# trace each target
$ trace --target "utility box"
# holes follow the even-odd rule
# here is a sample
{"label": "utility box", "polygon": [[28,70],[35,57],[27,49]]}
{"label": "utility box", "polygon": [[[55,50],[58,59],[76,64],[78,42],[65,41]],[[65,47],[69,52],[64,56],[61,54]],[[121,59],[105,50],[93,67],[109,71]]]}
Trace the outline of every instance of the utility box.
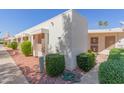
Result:
{"label": "utility box", "polygon": [[41,56],[40,58],[39,56],[39,62],[40,68],[40,72],[43,73],[44,71],[45,60],[45,56]]}

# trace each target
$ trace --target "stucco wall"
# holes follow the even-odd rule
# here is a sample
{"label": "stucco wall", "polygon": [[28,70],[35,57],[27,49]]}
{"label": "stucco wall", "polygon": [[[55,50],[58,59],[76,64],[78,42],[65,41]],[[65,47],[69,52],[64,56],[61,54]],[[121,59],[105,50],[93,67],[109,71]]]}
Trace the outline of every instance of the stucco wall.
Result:
{"label": "stucco wall", "polygon": [[[88,48],[90,49],[91,43],[90,45],[91,40],[90,42],[91,39],[89,38],[94,37],[98,37],[99,41],[98,39],[98,50],[99,52],[105,49],[105,37],[108,36],[115,36],[115,40],[116,44],[115,42],[114,47],[117,47],[117,43],[120,42],[118,41],[124,38],[124,32],[120,32],[118,33],[114,32],[112,33],[89,33],[88,38],[88,46],[89,44]],[[123,43],[123,45],[124,45],[124,44]]]}
{"label": "stucco wall", "polygon": [[80,16],[77,12],[73,11],[72,20],[72,53],[73,59],[72,57],[73,61],[72,66],[74,69],[76,66],[76,56],[83,52],[86,52],[88,49],[88,24],[86,18],[82,16]]}
{"label": "stucco wall", "polygon": [[118,33],[117,36],[117,41],[115,45],[116,48],[124,48],[124,32],[122,33]]}
{"label": "stucco wall", "polygon": [[[34,34],[43,32],[40,30],[43,29],[47,29],[49,36],[49,38],[47,38],[49,42],[48,45],[48,53],[53,53],[60,52],[64,54],[65,56],[66,69],[73,70],[77,66],[76,63],[76,56],[81,53],[87,51],[88,45],[88,31],[87,22],[85,18],[80,16],[80,15],[73,10],[69,10],[55,17],[50,19],[43,23],[37,25],[25,31],[33,35]],[[35,43],[33,39],[33,36],[31,36],[31,41],[34,47]],[[36,55],[35,51],[33,49],[33,54]]]}
{"label": "stucco wall", "polygon": [[66,69],[72,70],[77,66],[76,63],[76,56],[82,52],[83,52],[87,51],[88,45],[88,31],[86,19],[80,16],[79,14],[72,10],[70,10],[60,15],[53,18],[45,23],[43,23],[45,24],[41,27],[46,28],[49,30],[49,45],[48,43],[49,49],[48,48],[49,52],[49,53],[53,53],[60,52],[64,54],[65,55]]}

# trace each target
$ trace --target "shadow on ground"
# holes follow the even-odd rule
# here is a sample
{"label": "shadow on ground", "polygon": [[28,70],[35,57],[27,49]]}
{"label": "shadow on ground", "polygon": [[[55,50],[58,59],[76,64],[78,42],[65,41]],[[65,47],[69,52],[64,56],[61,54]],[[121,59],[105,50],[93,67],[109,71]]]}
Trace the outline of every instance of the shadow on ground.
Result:
{"label": "shadow on ground", "polygon": [[18,68],[11,63],[6,63],[4,64],[0,64],[0,83],[14,84],[17,84],[21,82],[19,79],[21,79],[23,81],[21,78],[23,77],[22,74],[23,73],[19,70],[18,69]]}

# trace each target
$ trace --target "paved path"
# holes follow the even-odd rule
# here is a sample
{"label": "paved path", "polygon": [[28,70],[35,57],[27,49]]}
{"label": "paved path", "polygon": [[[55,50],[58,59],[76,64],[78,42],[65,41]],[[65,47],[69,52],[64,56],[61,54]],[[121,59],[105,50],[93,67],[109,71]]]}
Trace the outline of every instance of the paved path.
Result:
{"label": "paved path", "polygon": [[106,61],[108,57],[106,54],[99,54],[96,59],[97,65],[87,73],[83,75],[83,78],[82,76],[80,84],[98,84],[99,83],[98,78],[98,71],[100,63]]}
{"label": "paved path", "polygon": [[94,68],[87,73],[85,74],[84,75],[81,79],[81,82],[78,84],[98,84],[99,83],[98,78],[98,66],[100,65],[96,65]]}
{"label": "paved path", "polygon": [[24,76],[21,71],[16,65],[14,61],[9,54],[1,44],[0,47],[0,83],[5,84],[28,84],[28,82]]}

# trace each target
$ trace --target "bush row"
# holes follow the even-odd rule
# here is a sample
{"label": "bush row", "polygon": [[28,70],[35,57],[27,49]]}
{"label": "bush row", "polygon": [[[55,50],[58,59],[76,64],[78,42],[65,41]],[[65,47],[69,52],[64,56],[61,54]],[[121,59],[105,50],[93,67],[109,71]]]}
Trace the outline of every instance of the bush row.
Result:
{"label": "bush row", "polygon": [[[46,55],[46,71],[49,76],[57,76],[63,73],[63,72],[65,68],[65,60],[64,55],[60,54],[56,53],[58,54],[50,54]],[[92,52],[88,52],[86,53],[82,53],[77,56],[77,64],[79,67],[81,69],[86,72],[93,68],[95,64],[95,54]]]}
{"label": "bush row", "polygon": [[18,43],[14,41],[10,43],[8,43],[4,42],[5,46],[6,46],[15,50],[16,48],[17,50],[18,44]]}
{"label": "bush row", "polygon": [[99,68],[98,77],[99,75],[99,82],[104,84],[108,83],[106,84],[119,84],[124,83],[124,59],[123,61],[124,57],[124,49],[115,48],[111,50],[109,54],[108,60],[100,65]]}
{"label": "bush row", "polygon": [[31,55],[32,53],[32,46],[30,41],[25,41],[20,44],[19,44],[15,41],[14,41],[10,43],[4,42],[6,46],[15,50],[15,48],[16,50],[18,46],[19,47],[24,55],[27,56]]}
{"label": "bush row", "polygon": [[[63,73],[63,72],[65,68],[65,59],[63,54],[62,54],[56,53],[58,54],[50,54],[46,55],[46,71],[49,76],[57,76]],[[81,69],[86,72],[93,68],[95,64],[95,54],[91,51],[87,51],[89,52],[79,54],[77,57],[77,64],[79,67]],[[21,50],[24,55],[26,56],[30,56],[32,53],[32,46],[30,41],[25,41],[23,42],[22,42],[20,46],[21,46]],[[13,49],[17,49],[18,44],[16,43],[18,42],[13,41],[15,42],[13,42],[9,44],[8,43],[8,47],[11,47]]]}

